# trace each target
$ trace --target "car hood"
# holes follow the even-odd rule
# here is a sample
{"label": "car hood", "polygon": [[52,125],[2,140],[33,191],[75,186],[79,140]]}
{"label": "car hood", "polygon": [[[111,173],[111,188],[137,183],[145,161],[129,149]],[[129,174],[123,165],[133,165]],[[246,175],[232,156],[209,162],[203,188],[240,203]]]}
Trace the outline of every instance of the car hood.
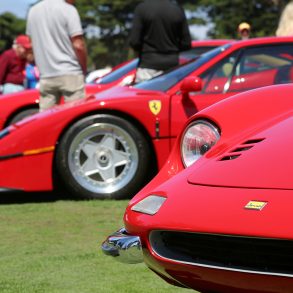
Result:
{"label": "car hood", "polygon": [[[233,235],[242,235],[273,238],[293,238],[291,226],[284,224],[292,221],[292,181],[293,167],[291,163],[292,158],[293,138],[289,131],[293,126],[293,118],[288,118],[244,140],[245,144],[237,144],[228,151],[223,152],[219,156],[219,149],[224,148],[220,143],[213,153],[205,156],[196,163],[180,172],[175,176],[139,194],[133,198],[126,211],[124,219],[127,231],[134,233],[141,233],[142,227],[144,231],[161,230],[172,230],[205,233],[209,233]],[[159,211],[152,216],[130,210],[135,204],[148,195],[167,197]]]}
{"label": "car hood", "polygon": [[[123,86],[115,86],[111,88],[96,94],[94,97],[97,100],[121,99],[128,98],[126,99],[133,98],[138,98],[142,96],[156,95],[160,95],[165,94],[159,91],[146,90],[142,89],[138,89],[133,87]],[[91,97],[87,98],[91,100]]]}
{"label": "car hood", "polygon": [[132,205],[127,208],[124,219],[125,226],[129,233],[139,234],[143,231],[163,230],[184,231],[203,233],[234,235],[241,235],[274,238],[293,238],[291,226],[285,224],[291,222],[292,218],[292,190],[255,189],[207,186],[190,184],[181,176],[176,176],[154,190],[150,194],[166,197],[166,200],[158,212],[153,216],[137,212],[131,210]]}
{"label": "car hood", "polygon": [[203,161],[197,167],[197,162],[192,166],[193,172],[187,179],[190,184],[196,184],[214,186],[237,187],[247,188],[286,189],[293,189],[293,181],[291,177],[293,173],[292,155],[293,143],[292,126],[293,128],[293,118],[289,116],[284,120],[282,120],[272,125],[253,135],[246,135],[238,144],[232,144],[227,148],[225,152],[217,152],[224,146],[220,144],[212,151],[210,156],[203,157]]}
{"label": "car hood", "polygon": [[86,98],[78,100],[55,106],[47,110],[32,116],[26,118],[16,123],[17,129],[33,121],[41,119],[46,119],[46,117],[50,117],[52,120],[52,114],[57,114],[64,111],[69,112],[77,112],[81,114],[85,111],[86,112],[92,110],[90,109],[96,110],[99,108],[118,108],[123,105],[136,103],[138,99],[142,100],[144,98],[149,100],[150,96],[154,97],[159,96],[165,96],[165,93],[157,91],[152,91],[132,88],[130,87],[121,87],[117,86],[95,94],[97,87],[96,85],[92,85],[94,86],[88,87],[87,91],[90,95],[91,91],[93,93]]}

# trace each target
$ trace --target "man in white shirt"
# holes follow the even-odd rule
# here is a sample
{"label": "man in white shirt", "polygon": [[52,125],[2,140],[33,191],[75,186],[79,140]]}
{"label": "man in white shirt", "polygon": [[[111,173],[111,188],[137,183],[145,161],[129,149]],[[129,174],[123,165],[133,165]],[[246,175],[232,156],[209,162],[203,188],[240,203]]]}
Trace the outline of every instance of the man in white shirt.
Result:
{"label": "man in white shirt", "polygon": [[73,5],[76,0],[44,0],[39,2],[31,8],[28,15],[26,33],[31,37],[34,53],[35,61],[40,73],[40,91],[41,95],[40,102],[40,112],[60,103],[61,97],[64,97],[65,102],[71,101],[85,97],[84,84],[85,75],[87,71],[87,51],[83,36],[83,32],[79,15],[77,10]]}

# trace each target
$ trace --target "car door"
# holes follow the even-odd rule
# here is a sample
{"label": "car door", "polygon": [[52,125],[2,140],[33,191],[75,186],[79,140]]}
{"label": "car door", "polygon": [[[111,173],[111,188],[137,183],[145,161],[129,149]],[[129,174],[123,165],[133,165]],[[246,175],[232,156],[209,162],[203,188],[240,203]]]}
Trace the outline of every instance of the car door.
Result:
{"label": "car door", "polygon": [[186,120],[191,116],[197,112],[217,102],[234,94],[234,93],[227,92],[227,87],[230,83],[232,77],[232,73],[235,67],[239,52],[237,51],[225,57],[201,74],[198,76],[201,78],[203,86],[201,92],[197,92],[189,93],[189,98],[184,99],[179,91],[171,100],[171,137],[176,137]]}
{"label": "car door", "polygon": [[284,83],[291,83],[293,79],[292,67],[293,63],[293,44],[275,44],[264,46],[244,49],[236,66],[227,92],[235,93],[270,85]]}
{"label": "car door", "polygon": [[260,87],[281,83],[293,82],[293,44],[272,44],[270,45],[256,46],[244,48],[234,52],[224,58],[216,64],[198,76],[202,79],[203,87],[201,92],[193,93],[189,93],[189,99],[183,99],[180,93],[175,97],[172,98],[171,112],[171,136],[176,137],[187,118],[199,111],[219,101],[228,97],[244,91]]}
{"label": "car door", "polygon": [[240,51],[235,51],[230,55],[224,58],[219,62],[212,67],[198,76],[201,78],[203,86],[201,93],[190,93],[190,98],[196,106],[196,110],[199,111],[221,100],[233,95],[233,93],[228,91],[232,76],[237,64],[239,57]]}

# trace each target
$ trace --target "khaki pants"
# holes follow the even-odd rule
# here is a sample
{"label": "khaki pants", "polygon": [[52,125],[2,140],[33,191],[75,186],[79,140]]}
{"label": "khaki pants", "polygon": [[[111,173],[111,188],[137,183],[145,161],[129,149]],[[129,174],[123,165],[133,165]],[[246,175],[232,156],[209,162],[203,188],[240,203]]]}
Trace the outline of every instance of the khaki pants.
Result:
{"label": "khaki pants", "polygon": [[163,71],[159,70],[144,68],[142,68],[138,67],[136,73],[135,83],[137,83],[151,79],[163,73]]}
{"label": "khaki pants", "polygon": [[39,104],[40,112],[54,106],[55,105],[60,104],[61,98],[64,97],[64,103],[84,98],[85,96],[84,81],[84,77],[81,73],[80,75],[67,75],[49,78],[44,78],[40,80],[40,93],[41,95]]}

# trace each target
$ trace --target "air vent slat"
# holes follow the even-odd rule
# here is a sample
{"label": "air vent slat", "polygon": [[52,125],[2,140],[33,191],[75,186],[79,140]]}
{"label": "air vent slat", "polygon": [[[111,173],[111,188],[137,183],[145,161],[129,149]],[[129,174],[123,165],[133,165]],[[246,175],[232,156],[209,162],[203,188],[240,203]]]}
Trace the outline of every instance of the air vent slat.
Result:
{"label": "air vent slat", "polygon": [[241,155],[231,155],[223,157],[220,159],[220,161],[224,161],[233,160],[239,157]]}
{"label": "air vent slat", "polygon": [[244,143],[243,144],[243,145],[250,144],[256,144],[261,142],[265,139],[263,138],[259,138],[261,139],[253,139],[249,140]]}
{"label": "air vent slat", "polygon": [[254,146],[248,146],[244,147],[240,147],[233,150],[232,153],[237,152],[242,152],[250,149]]}
{"label": "air vent slat", "polygon": [[239,158],[242,153],[247,151],[254,147],[256,144],[261,142],[265,139],[263,138],[259,138],[261,139],[252,139],[248,140],[241,144],[236,148],[227,153],[226,155],[220,158],[219,157],[219,161],[228,161],[233,160]]}

